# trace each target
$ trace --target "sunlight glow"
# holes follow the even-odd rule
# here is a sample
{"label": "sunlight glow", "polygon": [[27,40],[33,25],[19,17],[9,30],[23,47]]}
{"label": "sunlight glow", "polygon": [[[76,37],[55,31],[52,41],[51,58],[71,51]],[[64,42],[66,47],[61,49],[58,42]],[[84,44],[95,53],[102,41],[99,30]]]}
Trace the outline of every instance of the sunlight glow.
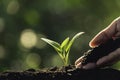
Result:
{"label": "sunlight glow", "polygon": [[22,32],[20,40],[22,45],[26,48],[30,49],[31,48],[35,46],[37,42],[37,37],[36,33],[32,30],[31,29],[27,29]]}
{"label": "sunlight glow", "polygon": [[16,14],[18,11],[20,7],[20,6],[17,0],[13,0],[10,2],[9,3],[7,7],[7,13],[13,15],[11,14]]}
{"label": "sunlight glow", "polygon": [[26,62],[29,67],[32,68],[39,68],[40,62],[41,64],[41,59],[39,55],[35,53],[32,53],[28,54],[28,55],[26,59]]}
{"label": "sunlight glow", "polygon": [[30,25],[33,25],[34,26],[38,24],[40,19],[40,13],[39,13],[35,10],[29,10],[25,12],[24,17],[25,21]]}

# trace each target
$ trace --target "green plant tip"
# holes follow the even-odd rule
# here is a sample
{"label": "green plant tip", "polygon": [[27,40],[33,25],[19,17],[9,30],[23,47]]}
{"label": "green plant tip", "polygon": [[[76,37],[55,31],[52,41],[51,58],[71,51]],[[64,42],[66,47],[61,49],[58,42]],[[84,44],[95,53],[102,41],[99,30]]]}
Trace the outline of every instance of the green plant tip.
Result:
{"label": "green plant tip", "polygon": [[84,34],[84,32],[81,32],[77,33],[70,41],[70,38],[68,37],[64,40],[63,41],[60,45],[58,42],[48,39],[44,38],[41,38],[41,39],[53,47],[56,51],[62,60],[65,66],[69,64],[69,55],[70,49],[74,41],[78,38],[79,38],[80,35]]}

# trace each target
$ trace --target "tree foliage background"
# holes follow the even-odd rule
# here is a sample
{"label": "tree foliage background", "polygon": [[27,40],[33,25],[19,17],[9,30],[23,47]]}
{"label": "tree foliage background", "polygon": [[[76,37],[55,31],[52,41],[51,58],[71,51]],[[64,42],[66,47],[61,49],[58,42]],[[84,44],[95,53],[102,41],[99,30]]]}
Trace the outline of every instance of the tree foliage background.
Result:
{"label": "tree foliage background", "polygon": [[[82,55],[84,51],[90,49],[89,45],[88,44],[91,39],[101,30],[109,25],[113,19],[114,19],[120,15],[120,0],[0,0],[0,71],[7,70],[24,70],[29,68],[33,68],[37,69],[42,68],[56,66],[61,66],[63,65],[57,53],[50,46],[43,42],[43,41],[39,38],[44,37],[60,42],[70,35],[71,38],[75,34],[82,31],[86,33],[80,38],[81,39],[76,40],[71,50],[70,55],[71,64],[74,64],[74,61]],[[118,65],[113,66],[119,68],[119,62]]]}

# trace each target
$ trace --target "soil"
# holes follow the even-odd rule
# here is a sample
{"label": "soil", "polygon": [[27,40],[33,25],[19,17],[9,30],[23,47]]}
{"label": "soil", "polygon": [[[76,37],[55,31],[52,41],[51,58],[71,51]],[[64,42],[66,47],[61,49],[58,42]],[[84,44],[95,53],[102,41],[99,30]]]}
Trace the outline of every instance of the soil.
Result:
{"label": "soil", "polygon": [[93,69],[87,70],[81,69],[77,69],[72,66],[68,66],[60,68],[54,67],[50,69],[40,70],[30,69],[25,71],[19,72],[4,72],[0,74],[0,80],[120,80],[120,71],[113,69],[109,68],[103,69]]}
{"label": "soil", "polygon": [[[68,66],[56,67],[44,69],[40,70],[30,69],[23,71],[18,71],[20,72],[14,71],[9,71],[1,72],[0,75],[0,80],[120,80],[120,71],[118,70],[117,70],[110,68],[96,68],[87,70],[78,68],[75,68],[75,66],[70,65]],[[110,40],[105,43],[104,43],[99,46],[88,51],[83,54],[84,58],[82,62],[83,65],[87,64],[89,62],[95,62],[100,58],[103,56],[107,55],[111,52],[118,48],[119,48],[120,40],[120,39],[112,40],[111,38]]]}
{"label": "soil", "polygon": [[84,65],[90,62],[95,62],[102,57],[107,55],[111,52],[112,52],[118,48],[120,48],[120,38],[119,38],[115,40],[111,39],[104,43],[103,43],[97,47],[93,48],[94,49],[89,50],[83,54],[83,60],[81,61],[83,65]]}

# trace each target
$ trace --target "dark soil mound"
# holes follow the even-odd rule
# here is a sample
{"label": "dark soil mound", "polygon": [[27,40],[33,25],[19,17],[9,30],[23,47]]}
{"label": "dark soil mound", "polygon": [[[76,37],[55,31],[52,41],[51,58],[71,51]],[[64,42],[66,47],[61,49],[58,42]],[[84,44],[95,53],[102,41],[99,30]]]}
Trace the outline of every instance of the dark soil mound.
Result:
{"label": "dark soil mound", "polygon": [[81,69],[77,69],[71,66],[69,66],[60,68],[55,67],[50,69],[40,70],[36,71],[38,70],[31,69],[21,72],[4,72],[0,74],[0,80],[120,80],[120,72],[116,70],[108,68],[106,69],[93,69],[87,70]]}
{"label": "dark soil mound", "polygon": [[99,46],[87,51],[88,52],[85,52],[83,56],[84,56],[84,58],[82,62],[83,66],[84,65],[90,62],[95,62],[102,57],[107,55],[111,52],[117,49],[118,48],[120,48],[120,38],[119,38],[115,40],[111,39],[104,43],[100,45]]}
{"label": "dark soil mound", "polygon": [[[114,69],[108,68],[106,68],[102,69],[98,68],[87,70],[81,69],[77,69],[73,66],[64,66],[60,68],[56,67],[52,67],[54,68],[40,70],[30,69],[25,71],[19,72],[1,72],[0,75],[0,80],[120,80],[120,71]],[[112,40],[111,38],[110,40],[103,44],[102,44],[99,46],[87,52],[83,55],[84,57],[83,64],[87,64],[89,62],[95,62],[100,58],[104,56],[109,54],[111,52],[118,48],[119,48],[120,43],[120,39]]]}

